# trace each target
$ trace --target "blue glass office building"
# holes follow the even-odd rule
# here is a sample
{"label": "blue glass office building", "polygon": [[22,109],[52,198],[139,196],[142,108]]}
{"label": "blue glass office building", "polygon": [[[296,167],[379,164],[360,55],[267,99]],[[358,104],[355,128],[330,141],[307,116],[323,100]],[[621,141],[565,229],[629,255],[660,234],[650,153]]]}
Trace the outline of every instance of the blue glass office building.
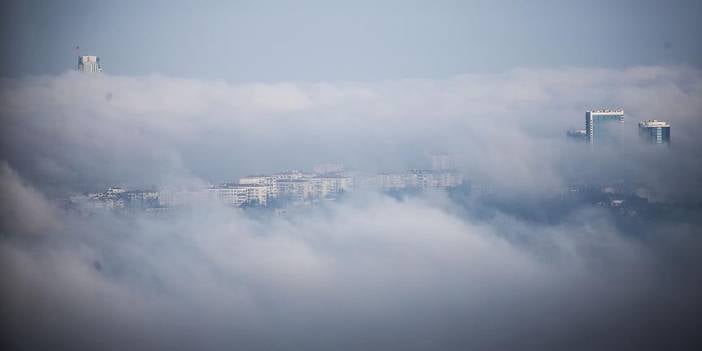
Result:
{"label": "blue glass office building", "polygon": [[644,142],[651,144],[659,144],[670,145],[670,126],[667,122],[655,120],[649,120],[647,121],[643,121],[639,123],[639,135]]}
{"label": "blue glass office building", "polygon": [[595,111],[586,111],[585,121],[586,141],[592,144],[603,144],[618,143],[621,137],[622,129],[622,125],[624,121],[624,110],[599,110]]}

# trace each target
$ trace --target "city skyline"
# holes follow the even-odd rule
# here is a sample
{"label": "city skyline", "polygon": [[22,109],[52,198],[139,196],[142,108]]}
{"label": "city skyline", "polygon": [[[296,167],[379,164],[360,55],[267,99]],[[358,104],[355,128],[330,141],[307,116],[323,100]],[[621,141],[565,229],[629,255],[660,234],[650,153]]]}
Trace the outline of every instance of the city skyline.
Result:
{"label": "city skyline", "polygon": [[[567,131],[567,137],[576,140],[583,140],[590,144],[609,144],[622,142],[621,137],[623,127],[616,127],[610,122],[615,122],[624,123],[624,111],[620,109],[599,109],[595,110],[587,110],[585,118],[585,129],[579,129],[575,130],[571,129]],[[661,125],[654,125],[660,121],[654,120],[646,120],[639,122],[639,135],[643,138],[644,134],[650,134],[652,139],[648,143],[670,145],[670,125],[663,121]],[[77,70],[82,72],[89,73],[103,72],[100,64],[100,60],[98,56],[90,56],[80,55]],[[454,161],[449,159],[444,155],[437,154],[432,157],[432,169],[451,169]]]}

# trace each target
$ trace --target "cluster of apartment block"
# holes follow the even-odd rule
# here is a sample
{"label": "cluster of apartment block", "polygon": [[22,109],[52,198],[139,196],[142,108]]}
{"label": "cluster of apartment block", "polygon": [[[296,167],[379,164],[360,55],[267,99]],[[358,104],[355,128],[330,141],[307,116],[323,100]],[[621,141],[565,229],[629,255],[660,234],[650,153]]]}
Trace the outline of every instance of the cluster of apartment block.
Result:
{"label": "cluster of apartment block", "polygon": [[153,208],[161,206],[160,201],[161,192],[154,190],[129,190],[119,187],[109,187],[106,191],[98,193],[89,193],[84,196],[75,196],[70,199],[74,203],[87,203],[91,209],[104,209],[109,210],[127,208],[137,208],[141,209],[148,208]]}
{"label": "cluster of apartment block", "polygon": [[289,204],[309,204],[321,201],[333,201],[343,194],[356,189],[375,189],[385,191],[415,188],[422,189],[455,187],[463,184],[463,175],[455,170],[453,161],[446,156],[434,156],[432,162],[433,170],[411,170],[399,173],[383,173],[377,174],[358,172],[346,172],[339,164],[323,164],[314,167],[314,172],[288,171],[267,175],[252,175],[240,178],[237,182],[230,182],[207,186],[206,188],[147,190],[128,190],[118,187],[111,187],[105,192],[88,194],[80,198],[76,197],[74,202],[87,202],[92,209],[145,208],[172,208],[192,205],[200,201],[215,200],[232,207],[277,207]]}
{"label": "cluster of apartment block", "polygon": [[403,173],[385,173],[377,175],[377,186],[384,190],[389,190],[409,188],[418,188],[422,189],[435,188],[448,188],[458,186],[463,183],[463,175],[457,172],[451,171],[421,170],[410,170]]}
{"label": "cluster of apartment block", "polygon": [[209,186],[208,191],[210,198],[214,198],[225,204],[237,207],[250,206],[268,206],[271,202],[276,200],[287,203],[306,203],[321,200],[334,200],[340,195],[359,188],[387,190],[394,190],[410,188],[426,189],[431,188],[448,188],[463,184],[463,175],[455,171],[411,170],[403,173],[392,173],[370,174],[355,172],[345,172],[321,174],[296,171],[291,171],[267,175],[254,175],[240,178],[238,183],[226,183]]}
{"label": "cluster of apartment block", "polygon": [[320,199],[334,199],[343,193],[353,189],[353,178],[347,175],[336,173],[329,173],[321,174],[296,171],[288,171],[269,175],[254,175],[240,178],[238,183],[227,183],[210,186],[208,192],[212,198],[215,198],[226,204],[238,207],[247,206],[268,206],[269,202],[278,199],[290,202],[302,202]]}

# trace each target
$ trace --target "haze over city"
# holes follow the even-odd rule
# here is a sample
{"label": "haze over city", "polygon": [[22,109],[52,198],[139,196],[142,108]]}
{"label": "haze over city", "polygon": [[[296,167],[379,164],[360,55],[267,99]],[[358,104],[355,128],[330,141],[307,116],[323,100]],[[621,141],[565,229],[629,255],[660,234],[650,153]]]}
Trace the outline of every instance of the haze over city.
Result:
{"label": "haze over city", "polygon": [[696,1],[545,1],[219,2],[8,1],[1,4],[0,119],[0,309],[3,349],[270,350],[504,350],[699,349],[702,287],[702,140],[702,4]]}

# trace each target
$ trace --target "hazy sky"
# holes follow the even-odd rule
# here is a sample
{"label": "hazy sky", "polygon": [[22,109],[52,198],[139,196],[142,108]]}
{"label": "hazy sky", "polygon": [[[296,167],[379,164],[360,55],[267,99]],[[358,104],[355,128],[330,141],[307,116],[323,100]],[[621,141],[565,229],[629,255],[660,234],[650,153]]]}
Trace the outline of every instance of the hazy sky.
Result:
{"label": "hazy sky", "polygon": [[619,68],[636,65],[681,64],[696,66],[702,65],[702,46],[698,43],[702,25],[702,2],[698,1],[374,1],[319,2],[219,1],[190,3],[177,1],[27,1],[20,3],[3,2],[1,27],[3,56],[0,77],[61,73],[76,66],[75,46],[79,44],[81,54],[99,54],[106,72],[121,75],[159,73],[170,76],[235,81],[303,81],[376,80],[406,78],[440,78],[465,73],[498,72],[518,67],[590,66]]}

